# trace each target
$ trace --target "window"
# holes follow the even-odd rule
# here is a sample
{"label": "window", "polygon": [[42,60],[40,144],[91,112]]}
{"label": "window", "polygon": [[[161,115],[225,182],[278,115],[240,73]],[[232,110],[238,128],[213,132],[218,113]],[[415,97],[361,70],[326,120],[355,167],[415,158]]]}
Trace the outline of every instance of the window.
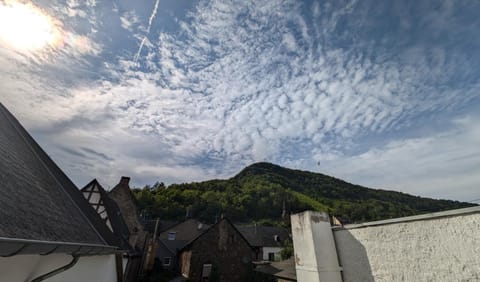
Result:
{"label": "window", "polygon": [[202,278],[208,278],[210,275],[212,267],[212,264],[204,264],[203,267],[202,274]]}
{"label": "window", "polygon": [[271,261],[275,261],[275,253],[268,253],[268,260]]}
{"label": "window", "polygon": [[163,265],[165,266],[169,266],[171,263],[171,257],[164,257],[163,260]]}
{"label": "window", "polygon": [[168,235],[168,240],[175,240],[176,234],[176,232],[169,232]]}

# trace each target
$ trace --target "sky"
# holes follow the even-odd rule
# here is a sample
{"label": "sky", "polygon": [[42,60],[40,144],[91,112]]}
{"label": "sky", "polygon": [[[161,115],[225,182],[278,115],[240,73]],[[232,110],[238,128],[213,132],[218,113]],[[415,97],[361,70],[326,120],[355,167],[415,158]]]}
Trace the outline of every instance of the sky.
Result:
{"label": "sky", "polygon": [[248,0],[214,1],[160,0],[150,1],[112,0],[24,1],[0,0],[0,100],[20,121],[45,150],[80,188],[95,177],[107,188],[115,186],[122,175],[131,176],[132,185],[138,187],[158,181],[169,184],[230,177],[254,162],[267,161],[291,168],[319,172],[369,187],[400,191],[421,196],[469,201],[480,199],[480,22],[478,1],[372,1],[278,1]]}

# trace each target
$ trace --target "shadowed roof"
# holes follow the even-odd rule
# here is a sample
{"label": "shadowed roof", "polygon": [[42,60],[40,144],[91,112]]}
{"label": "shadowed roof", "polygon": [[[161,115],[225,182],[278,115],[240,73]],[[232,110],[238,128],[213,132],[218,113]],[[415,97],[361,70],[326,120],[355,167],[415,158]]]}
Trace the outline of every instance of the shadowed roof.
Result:
{"label": "shadowed roof", "polygon": [[[188,219],[184,221],[172,226],[160,233],[159,238],[162,243],[173,253],[176,253],[176,250],[181,249],[191,241],[200,235],[207,230],[210,226],[199,221],[195,219]],[[174,231],[175,235],[175,240],[169,240],[169,233]]]}
{"label": "shadowed roof", "polygon": [[271,275],[282,280],[291,281],[296,281],[296,275],[295,262],[292,257],[288,259],[283,261],[275,262],[271,262],[264,264],[259,264],[255,267],[255,271]]}
{"label": "shadowed roof", "polygon": [[[238,225],[237,228],[240,232],[248,241],[252,246],[265,247],[281,247],[284,241],[289,238],[289,234],[287,229],[281,227],[254,225]],[[277,236],[278,241],[275,240],[275,236]]]}
{"label": "shadowed roof", "polygon": [[[84,198],[79,190],[41,148],[6,108],[0,102],[0,241],[25,240],[29,242],[41,241],[45,244],[66,243],[99,246],[117,245],[116,240],[106,226]],[[32,249],[32,253],[36,252]]]}

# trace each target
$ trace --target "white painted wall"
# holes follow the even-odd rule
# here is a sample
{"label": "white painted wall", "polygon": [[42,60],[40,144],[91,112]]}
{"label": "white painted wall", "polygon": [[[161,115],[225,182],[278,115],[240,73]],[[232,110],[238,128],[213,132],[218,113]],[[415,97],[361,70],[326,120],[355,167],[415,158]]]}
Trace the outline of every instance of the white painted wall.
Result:
{"label": "white painted wall", "polygon": [[443,213],[399,219],[377,223],[367,223],[363,225],[345,226],[345,229],[335,229],[334,233],[340,262],[343,268],[343,277],[345,282],[356,281],[362,282],[375,281],[480,281],[480,208],[470,208]]}
{"label": "white painted wall", "polygon": [[[54,269],[69,263],[72,259],[72,256],[61,254],[52,254],[47,256],[33,255],[21,255],[10,257],[0,257],[0,282],[22,282],[29,281],[41,275],[49,272]],[[45,281],[52,282],[63,282],[67,281],[72,282],[76,281],[81,282],[87,281],[92,282],[117,282],[116,272],[115,255],[105,255],[103,256],[97,256],[81,257],[75,266]]]}
{"label": "white painted wall", "polygon": [[268,253],[274,253],[275,255],[275,261],[277,261],[281,260],[281,254],[282,248],[280,247],[263,247],[263,260],[268,261],[269,259]]}
{"label": "white painted wall", "polygon": [[296,214],[291,216],[292,233],[294,249],[294,253],[297,281],[302,282],[340,282],[342,281],[332,232],[328,214],[317,212],[307,211],[302,213]]}

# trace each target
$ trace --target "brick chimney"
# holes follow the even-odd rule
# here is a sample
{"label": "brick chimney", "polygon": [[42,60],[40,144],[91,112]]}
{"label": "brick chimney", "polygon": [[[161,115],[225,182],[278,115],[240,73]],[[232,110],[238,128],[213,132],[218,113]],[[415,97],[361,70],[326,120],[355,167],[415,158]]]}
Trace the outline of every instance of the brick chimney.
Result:
{"label": "brick chimney", "polygon": [[123,185],[127,185],[127,186],[129,185],[130,177],[122,176],[119,184]]}

